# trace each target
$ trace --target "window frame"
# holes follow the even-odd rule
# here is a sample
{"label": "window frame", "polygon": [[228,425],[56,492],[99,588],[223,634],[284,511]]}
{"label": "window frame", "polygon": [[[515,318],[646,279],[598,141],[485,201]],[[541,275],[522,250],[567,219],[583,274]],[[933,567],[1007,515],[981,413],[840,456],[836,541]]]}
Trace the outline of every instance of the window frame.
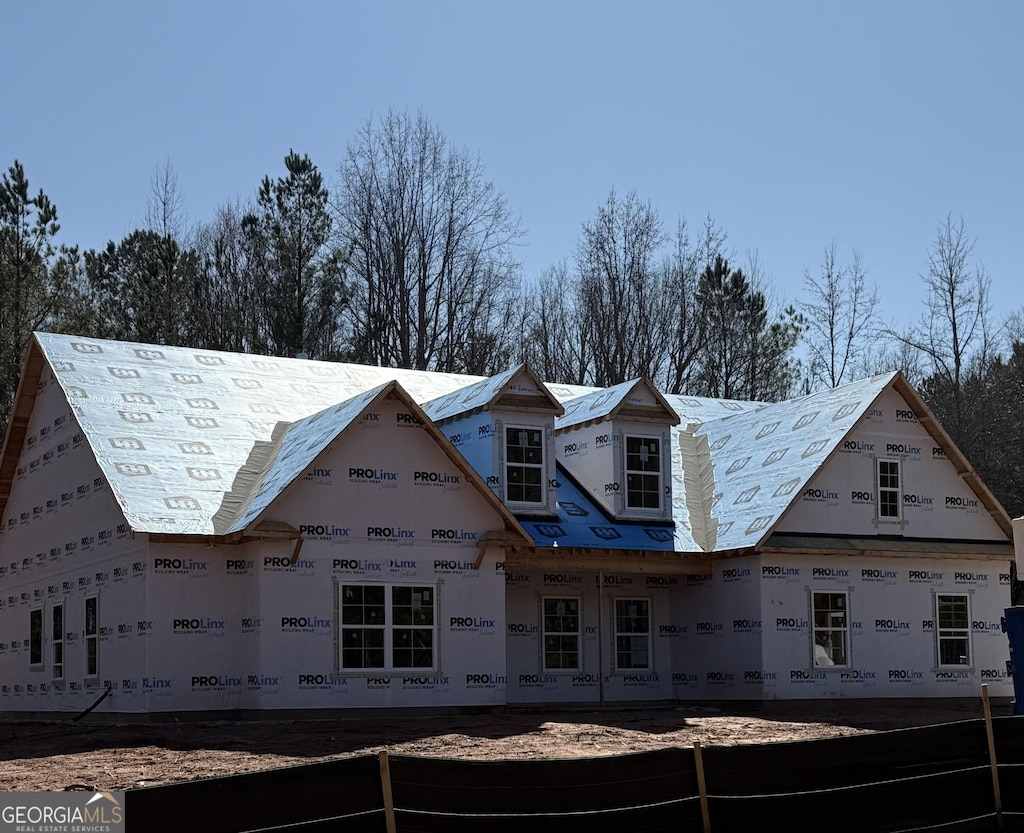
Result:
{"label": "window frame", "polygon": [[[879,522],[894,523],[900,523],[903,518],[902,492],[903,488],[902,461],[894,458],[880,457],[875,459],[875,498],[876,516]],[[883,465],[891,465],[895,467],[896,486],[883,485]],[[883,510],[888,504],[883,501],[883,496],[895,492],[895,515],[884,514]]]}
{"label": "window frame", "polygon": [[[437,583],[361,583],[336,580],[337,593],[335,614],[337,647],[335,659],[336,669],[347,674],[433,673],[437,670],[439,662],[439,587]],[[346,588],[354,588],[364,592],[368,589],[379,589],[383,591],[383,620],[382,624],[359,622],[346,623],[344,600]],[[383,665],[346,665],[345,650],[356,650],[345,646],[345,631],[381,632],[382,636],[379,649],[383,659]],[[410,596],[408,605],[396,602],[396,593],[430,591],[430,623],[416,622],[415,596]],[[415,644],[422,634],[429,634],[430,665],[401,665],[396,662],[396,652],[412,652],[425,650],[422,644]],[[396,609],[403,612],[407,606],[412,614],[406,622],[404,615],[396,616]],[[409,634],[408,644],[399,644],[396,635]],[[366,650],[365,646],[360,646],[360,650]],[[396,623],[396,618],[403,620]]]}
{"label": "window frame", "polygon": [[[547,502],[547,479],[546,472],[548,452],[545,426],[501,423],[501,456],[502,479],[505,503],[517,506],[534,508],[545,506]],[[513,432],[534,432],[539,434],[539,445],[510,445],[508,433]],[[540,453],[540,463],[523,460],[510,460],[510,448],[525,449],[536,448]],[[530,486],[539,486],[539,497],[537,501],[525,499],[525,490]],[[520,469],[524,475],[522,482],[513,483],[509,473],[512,468]],[[526,471],[536,471],[539,475],[539,484],[526,483],[525,475]],[[510,493],[510,488],[514,486],[523,488],[524,498],[513,498]]]}
{"label": "window frame", "polygon": [[[936,668],[971,668],[973,661],[973,654],[971,620],[971,602],[970,593],[962,592],[935,592],[933,607],[934,614],[935,650]],[[943,628],[941,623],[940,606],[942,599],[963,599],[963,607],[964,623],[962,627],[949,627]],[[965,643],[966,654],[961,654],[965,662],[943,662],[943,641],[961,640]]]}
{"label": "window frame", "polygon": [[[541,597],[541,664],[544,672],[577,672],[582,671],[583,601],[581,596],[545,595]],[[570,652],[565,649],[563,640],[575,639],[576,664],[571,666],[563,663],[555,666],[549,664],[549,655],[548,640],[550,636],[559,639],[559,649],[555,652],[561,657]],[[561,619],[576,617],[576,630],[548,630],[549,616]],[[574,602],[576,609],[575,614],[548,613],[548,602]]]}
{"label": "window frame", "polygon": [[[87,679],[94,679],[99,677],[100,661],[99,627],[99,620],[100,612],[98,595],[94,594],[85,597],[83,611],[83,630],[84,670],[83,677]],[[94,608],[92,618],[92,630],[90,630],[90,616],[89,612],[90,602]],[[90,659],[93,665],[90,670]]]}
{"label": "window frame", "polygon": [[45,630],[44,609],[42,605],[36,605],[30,608],[29,615],[29,669],[35,671],[43,670],[45,666],[44,635]]}
{"label": "window frame", "polygon": [[[811,666],[816,670],[833,668],[844,669],[851,667],[850,590],[824,590],[811,590]],[[843,662],[837,661],[833,653],[837,648],[834,638],[836,634],[841,635],[841,649],[844,655]],[[835,625],[833,617],[841,612],[843,625]],[[841,611],[832,605],[836,599],[842,599]],[[819,596],[827,603],[819,608]],[[819,618],[824,619],[823,623],[819,625]]]}
{"label": "window frame", "polygon": [[[392,670],[415,671],[432,670],[436,664],[437,633],[436,586],[419,584],[399,584],[390,586],[390,605],[389,610],[391,617],[390,629],[391,647],[391,666]],[[416,651],[424,650],[423,645],[412,644],[418,638],[422,638],[422,634],[429,634],[429,643],[430,661],[427,665],[420,664],[400,665],[395,662],[398,651],[408,652],[414,658]],[[416,604],[416,592],[430,591],[429,607],[430,621],[426,624],[415,621],[417,610],[424,606]],[[405,610],[407,607],[410,613],[409,621],[397,622],[396,610]],[[410,591],[409,603],[400,605],[396,598],[396,593]],[[396,636],[407,632],[411,644],[398,646]]]}
{"label": "window frame", "polygon": [[[623,433],[623,456],[622,460],[623,472],[622,478],[624,497],[624,507],[627,512],[652,513],[661,514],[665,509],[664,490],[664,469],[663,462],[664,438],[660,435],[629,433]],[[657,451],[652,456],[658,468],[654,471],[644,468],[630,468],[630,441],[650,441],[657,444]],[[657,506],[644,506],[642,496],[649,493],[648,489],[643,488],[643,483],[638,490],[630,490],[630,476],[639,477],[642,481],[653,476],[656,480],[656,488],[654,493],[657,499]],[[631,495],[635,493],[641,496],[641,504],[633,505]],[[639,449],[636,454],[643,456]],[[652,455],[648,449],[649,460]]]}
{"label": "window frame", "polygon": [[[653,667],[653,643],[651,634],[652,612],[651,597],[614,597],[612,609],[613,623],[613,651],[614,667],[617,672],[625,672],[650,671]],[[620,657],[625,654],[632,654],[635,649],[632,645],[624,652],[620,647],[622,639],[634,640],[639,639],[644,639],[646,658],[646,664],[642,665],[634,664],[623,664]],[[620,615],[620,604],[631,602],[643,604],[647,612],[641,616]],[[646,617],[647,625],[646,631],[620,630],[620,624],[623,619],[636,619]]]}
{"label": "window frame", "polygon": [[[61,681],[64,677],[65,657],[64,646],[65,603],[61,602],[51,605],[50,629],[51,633],[51,661],[52,679]],[[60,611],[59,628],[56,614]]]}
{"label": "window frame", "polygon": [[[382,584],[339,584],[339,597],[335,619],[338,623],[338,637],[339,645],[337,653],[339,666],[347,670],[384,670],[387,666],[387,586]],[[349,610],[357,608],[364,613],[357,622],[345,623],[346,607],[344,597],[347,587],[359,591],[360,598],[358,602],[351,605]],[[345,663],[345,653],[359,651],[365,661],[368,652],[380,650],[382,665],[365,664],[348,666]],[[367,607],[382,607],[382,619],[380,623],[366,621]],[[379,605],[366,602],[366,590],[381,590],[381,600]],[[359,633],[363,636],[358,646],[346,644],[346,631]],[[379,646],[375,644],[367,645],[366,635],[371,633],[380,633]]]}

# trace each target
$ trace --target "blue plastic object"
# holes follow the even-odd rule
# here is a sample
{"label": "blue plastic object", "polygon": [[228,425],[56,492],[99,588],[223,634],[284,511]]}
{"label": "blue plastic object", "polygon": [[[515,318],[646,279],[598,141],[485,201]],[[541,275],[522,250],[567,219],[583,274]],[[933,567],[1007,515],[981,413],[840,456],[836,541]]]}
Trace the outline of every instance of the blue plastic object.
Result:
{"label": "blue plastic object", "polygon": [[1005,609],[1001,622],[1003,631],[1007,634],[1009,642],[1009,651],[1010,659],[1007,663],[1007,670],[1012,676],[1015,697],[1013,705],[1013,714],[1024,714],[1024,606],[1017,606]]}

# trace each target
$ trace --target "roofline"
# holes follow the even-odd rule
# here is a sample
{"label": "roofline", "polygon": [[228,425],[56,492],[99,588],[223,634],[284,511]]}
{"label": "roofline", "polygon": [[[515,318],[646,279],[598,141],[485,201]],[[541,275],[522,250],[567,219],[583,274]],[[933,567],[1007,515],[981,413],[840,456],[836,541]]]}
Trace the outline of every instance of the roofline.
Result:
{"label": "roofline", "polygon": [[[894,371],[886,384],[862,410],[861,414],[812,474],[805,480],[803,485],[833,459],[842,443],[857,426],[867,409],[877,401],[887,390],[892,389],[901,395],[914,412],[920,424],[939,445],[956,468],[960,476],[977,495],[997,524],[1012,542],[1013,536],[1011,519],[1006,511],[984,483],[914,388],[900,371]],[[785,509],[778,514],[774,523],[767,527],[754,546],[760,551],[788,512],[800,498],[803,489],[798,489]]]}
{"label": "roofline", "polygon": [[34,407],[39,385],[46,359],[34,332],[30,338],[22,359],[18,386],[5,433],[2,452],[0,456],[0,518],[4,514],[14,481],[18,462]]}
{"label": "roofline", "polygon": [[[518,411],[535,413],[552,414],[557,417],[564,414],[564,406],[551,392],[545,383],[527,362],[523,362],[499,374],[495,374],[438,397],[423,404],[424,411],[433,403],[458,393],[463,393],[470,388],[487,384],[495,378],[507,373],[510,381],[521,372],[525,372],[536,385],[543,396],[548,400],[550,408],[531,407],[517,408]],[[436,425],[444,425],[476,413],[492,410],[501,395],[500,389],[488,400],[478,405],[460,410],[434,420]]]}
{"label": "roofline", "polygon": [[824,552],[836,557],[881,557],[890,558],[927,556],[938,559],[998,560],[1003,561],[1012,556],[1013,543],[1009,541],[984,541],[965,539],[936,539],[819,534],[778,533],[758,550],[762,554],[798,554],[819,555]]}
{"label": "roofline", "polygon": [[896,377],[889,385],[909,401],[919,422],[938,443],[950,461],[954,463],[960,476],[975,493],[998,525],[1009,538],[1013,540],[1012,520],[1007,512],[995,496],[985,484],[935,416],[901,372],[897,372]]}
{"label": "roofline", "polygon": [[[575,422],[569,422],[555,427],[555,433],[559,434],[566,431],[579,428],[593,422],[609,419],[618,418],[622,410],[626,407],[625,402],[630,392],[634,391],[639,385],[645,385],[653,395],[657,404],[667,412],[669,419],[663,420],[645,416],[644,421],[648,421],[675,426],[681,424],[681,419],[679,415],[649,377],[641,377],[621,383],[621,385],[631,384],[627,392],[616,405],[608,413],[598,417],[588,417]],[[613,385],[608,387],[595,390],[581,396],[568,400],[570,402],[588,396],[595,396],[619,385]]]}
{"label": "roofline", "polygon": [[[507,531],[522,538],[521,545],[533,546],[533,539],[511,512],[497,497],[486,484],[484,480],[470,465],[444,434],[429,418],[421,408],[396,379],[382,385],[377,395],[367,402],[363,412],[380,400],[392,395],[396,396],[413,414],[418,421],[420,427],[427,431],[470,483],[501,516]],[[294,482],[296,477],[287,483],[261,512],[257,514],[241,533],[249,536],[253,529],[266,519],[267,513],[284,490]],[[352,421],[330,440],[328,444],[347,432],[356,422]],[[326,446],[313,460],[326,450]]]}
{"label": "roofline", "polygon": [[648,550],[609,550],[587,547],[539,547],[529,550],[513,550],[506,555],[504,562],[506,573],[511,569],[546,569],[660,575],[696,575],[711,576],[713,559],[709,554],[701,554]]}

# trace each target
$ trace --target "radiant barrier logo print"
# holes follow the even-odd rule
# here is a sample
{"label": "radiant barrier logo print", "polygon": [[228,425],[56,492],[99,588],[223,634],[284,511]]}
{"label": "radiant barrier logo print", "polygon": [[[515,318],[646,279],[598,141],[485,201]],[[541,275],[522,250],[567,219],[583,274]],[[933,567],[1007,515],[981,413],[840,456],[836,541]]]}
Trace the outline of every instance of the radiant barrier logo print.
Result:
{"label": "radiant barrier logo print", "polygon": [[0,833],[39,833],[58,830],[64,833],[86,833],[90,831],[103,831],[107,833],[121,833],[125,830],[124,791],[93,791],[37,792],[12,792],[0,794]]}

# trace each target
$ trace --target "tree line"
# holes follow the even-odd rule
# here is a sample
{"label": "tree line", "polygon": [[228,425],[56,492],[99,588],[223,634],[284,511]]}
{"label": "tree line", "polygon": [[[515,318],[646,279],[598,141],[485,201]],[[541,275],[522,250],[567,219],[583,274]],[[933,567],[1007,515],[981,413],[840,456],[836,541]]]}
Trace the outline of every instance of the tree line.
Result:
{"label": "tree line", "polygon": [[154,171],[143,221],[122,239],[88,251],[59,241],[58,207],[42,189],[32,192],[25,169],[16,159],[0,179],[0,418],[6,424],[20,375],[22,354],[32,330],[44,329],[96,337],[280,356],[295,356],[487,376],[526,360],[548,381],[603,387],[646,375],[667,393],[773,402],[894,369],[902,369],[1011,514],[1024,514],[1024,326],[1018,313],[996,320],[989,305],[990,284],[963,220],[945,217],[921,265],[925,310],[919,321],[900,326],[883,322],[877,292],[857,251],[844,259],[833,241],[805,272],[801,299],[777,299],[756,252],[739,259],[725,231],[709,216],[695,229],[682,218],[668,222],[637,193],[611,193],[580,226],[564,257],[539,275],[524,275],[515,255],[526,231],[476,154],[457,146],[425,114],[391,111],[366,121],[348,144],[331,186],[309,156],[290,150],[279,175],[264,177],[248,200],[223,204],[209,220],[191,223],[171,164]]}

